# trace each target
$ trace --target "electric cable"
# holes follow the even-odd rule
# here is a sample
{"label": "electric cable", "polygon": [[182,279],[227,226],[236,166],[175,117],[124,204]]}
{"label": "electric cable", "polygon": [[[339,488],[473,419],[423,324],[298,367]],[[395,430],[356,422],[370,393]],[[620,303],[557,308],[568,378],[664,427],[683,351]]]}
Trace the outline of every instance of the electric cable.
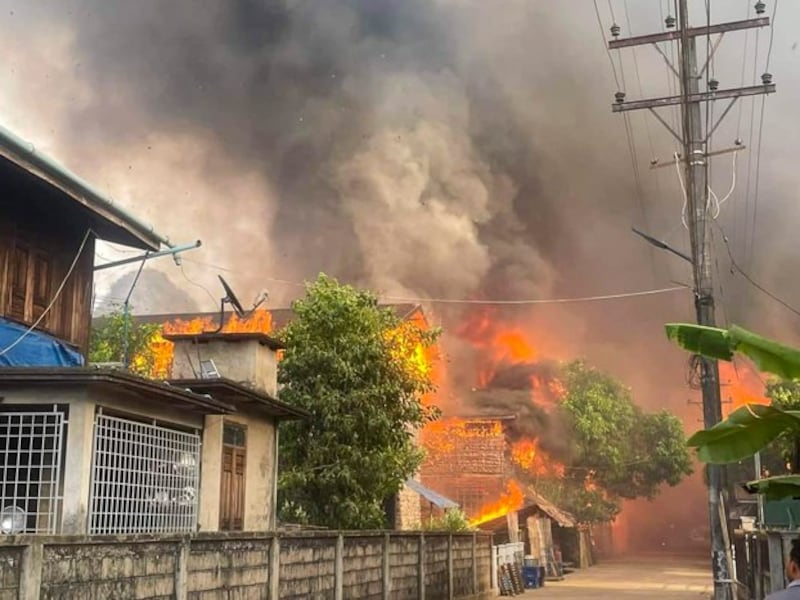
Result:
{"label": "electric cable", "polygon": [[731,263],[732,268],[747,280],[752,285],[757,289],[796,315],[800,317],[800,309],[796,308],[772,292],[765,288],[757,282],[738,264],[733,255],[728,238],[722,226],[717,223],[723,236],[723,240]]}

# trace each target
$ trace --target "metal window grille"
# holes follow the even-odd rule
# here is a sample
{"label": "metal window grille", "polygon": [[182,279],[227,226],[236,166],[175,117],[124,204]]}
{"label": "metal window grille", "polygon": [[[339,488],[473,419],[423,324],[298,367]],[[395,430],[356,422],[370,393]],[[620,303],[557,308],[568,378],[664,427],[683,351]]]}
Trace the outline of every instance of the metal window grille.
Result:
{"label": "metal window grille", "polygon": [[143,423],[98,413],[95,419],[89,533],[94,534],[150,533],[192,532],[196,530],[197,520],[200,453],[200,436],[156,425]]}
{"label": "metal window grille", "polygon": [[0,412],[0,516],[0,534],[53,534],[58,532],[62,500],[61,463],[65,419],[64,413],[54,410],[47,412]]}

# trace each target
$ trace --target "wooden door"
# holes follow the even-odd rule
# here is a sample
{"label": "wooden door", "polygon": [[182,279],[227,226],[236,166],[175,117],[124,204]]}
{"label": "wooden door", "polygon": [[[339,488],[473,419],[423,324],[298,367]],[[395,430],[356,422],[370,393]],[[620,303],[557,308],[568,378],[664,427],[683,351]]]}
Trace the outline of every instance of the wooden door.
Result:
{"label": "wooden door", "polygon": [[229,424],[225,424],[223,430],[222,469],[221,493],[220,502],[220,531],[243,530],[244,520],[246,452],[246,432],[243,427]]}

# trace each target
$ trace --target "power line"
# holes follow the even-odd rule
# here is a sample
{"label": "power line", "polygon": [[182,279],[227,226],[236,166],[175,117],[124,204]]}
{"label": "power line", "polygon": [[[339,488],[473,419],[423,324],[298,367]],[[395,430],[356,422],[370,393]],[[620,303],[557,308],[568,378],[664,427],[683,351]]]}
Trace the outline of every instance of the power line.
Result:
{"label": "power line", "polygon": [[[761,154],[766,101],[766,96],[764,95],[761,100],[756,157],[756,168],[754,189],[753,210],[753,217],[751,227],[751,253],[750,258],[752,263],[754,252],[753,246],[755,242],[757,225],[760,185],[760,176]],[[774,29],[778,5],[778,1],[775,0],[773,7],[773,12],[770,24],[770,29],[768,49],[765,70],[765,77],[768,74],[774,39]]]}
{"label": "power line", "polygon": [[777,17],[778,0],[774,0],[772,12],[772,18],[770,24],[770,32],[768,48],[765,70],[768,72],[773,47],[774,33],[775,22]]}
{"label": "power line", "polygon": [[619,299],[649,296],[679,291],[685,291],[690,288],[684,286],[677,286],[673,287],[632,292],[582,297],[566,298],[510,300],[483,300],[461,299],[423,298],[416,298],[379,295],[383,299],[400,302],[419,303],[454,304],[487,305],[531,305],[577,303],[612,300]]}
{"label": "power line", "polygon": [[[382,299],[391,300],[399,302],[421,303],[456,304],[499,305],[522,305],[555,304],[587,302],[647,296],[684,290],[688,289],[686,285],[673,287],[604,295],[569,298],[541,299],[506,299],[486,300],[410,297],[403,297],[379,294]],[[259,276],[259,279],[301,287],[306,287],[306,283],[283,279]],[[191,262],[212,268],[235,273],[235,269],[191,259]],[[205,287],[191,280],[183,273],[189,283],[204,290],[211,295]]]}
{"label": "power line", "polygon": [[781,298],[758,283],[741,267],[735,259],[730,247],[729,241],[722,226],[717,223],[723,236],[723,240],[733,269],[746,279],[750,284],[773,300],[777,302],[796,315],[800,317],[800,309],[797,309],[786,301]]}
{"label": "power line", "polygon": [[603,27],[602,20],[597,3],[597,0],[593,0],[593,3],[599,29],[604,46],[611,65],[613,75],[618,91],[622,91],[620,84],[620,82],[610,49],[606,46],[605,39],[605,33]]}
{"label": "power line", "polygon": [[[744,260],[748,264],[751,257],[754,240],[748,235],[751,229],[750,225],[751,213],[750,207],[751,199],[751,183],[753,154],[752,150],[748,153],[747,178],[745,194],[745,206],[743,241]],[[753,148],[752,144],[754,136],[755,114],[756,99],[752,97],[750,105],[750,120],[748,138],[748,147]],[[757,77],[759,46],[759,30],[756,30],[754,52],[752,75],[752,85],[755,85]]]}
{"label": "power line", "polygon": [[93,231],[88,229],[83,238],[76,254],[67,272],[48,305],[34,323],[12,343],[0,351],[0,358],[8,353],[20,343],[43,321],[45,317],[50,311],[61,294],[67,282],[71,276],[84,250],[86,243]]}
{"label": "power line", "polygon": [[206,287],[199,283],[191,279],[185,272],[183,265],[180,265],[180,270],[184,278],[189,284],[194,286],[202,290],[207,294],[214,304],[218,303],[218,298],[215,298],[213,294]]}

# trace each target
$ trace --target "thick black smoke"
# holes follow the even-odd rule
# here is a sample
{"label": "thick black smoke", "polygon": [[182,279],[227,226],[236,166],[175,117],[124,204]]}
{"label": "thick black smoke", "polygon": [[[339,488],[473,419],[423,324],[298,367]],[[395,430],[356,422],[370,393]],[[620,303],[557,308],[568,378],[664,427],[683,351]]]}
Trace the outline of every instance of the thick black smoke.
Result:
{"label": "thick black smoke", "polygon": [[[670,256],[654,254],[628,231],[634,223],[686,251],[680,220],[681,192],[671,169],[643,170],[643,199],[637,200],[621,117],[609,112],[615,86],[590,3],[460,0],[231,0],[226,2],[86,0],[46,0],[34,3],[0,0],[9,96],[2,109],[18,118],[9,124],[28,137],[47,136],[57,155],[100,187],[115,193],[177,240],[205,240],[195,259],[232,268],[229,278],[246,298],[269,286],[274,305],[284,305],[303,288],[269,279],[303,280],[323,270],[348,281],[373,287],[386,295],[455,298],[579,296],[688,283],[689,270]],[[672,354],[672,369],[639,361],[667,349],[660,330],[664,321],[691,317],[691,296],[685,295],[536,309],[533,318],[571,341],[568,347],[625,377],[635,387],[659,391],[681,369],[679,353]],[[779,242],[791,220],[787,173],[765,147],[760,228],[774,225],[775,234],[758,241],[756,260],[772,250],[777,258],[749,264],[763,284],[793,299],[794,279],[778,276],[795,261]],[[715,266],[722,283],[720,317],[748,325],[760,309],[759,322],[783,322],[773,306],[753,302],[753,290],[739,277],[730,277],[724,250]],[[639,52],[636,66],[625,53],[628,94],[639,96],[637,70],[645,96],[667,93],[665,68],[655,53]],[[675,147],[668,134],[640,114],[632,116],[640,165],[646,167],[651,153],[666,161]],[[791,39],[777,27],[773,71],[781,87],[774,113],[792,105],[796,69],[785,69]],[[746,177],[741,176],[737,192],[724,207],[723,219],[736,253],[741,253]],[[661,28],[657,7],[631,9],[635,33]],[[731,54],[714,62],[726,84],[740,77],[740,57]],[[746,105],[743,120],[735,113],[717,133],[720,146],[736,136],[735,123],[750,120]],[[191,276],[215,287],[213,267],[186,263]],[[165,260],[162,268],[212,310],[206,293],[187,284]],[[720,162],[712,180],[721,197],[730,180],[730,168]],[[463,311],[437,308],[446,327],[463,318]],[[715,19],[741,17],[730,7],[716,9]],[[460,370],[470,372],[472,359],[453,354]]]}
{"label": "thick black smoke", "polygon": [[[18,9],[13,19],[36,21],[41,31],[64,28],[72,37],[68,47],[81,86],[91,91],[84,100],[66,105],[68,132],[80,138],[86,160],[115,159],[90,148],[124,148],[174,161],[190,142],[174,147],[184,137],[198,140],[189,164],[176,164],[174,180],[160,180],[158,196],[136,195],[146,202],[183,201],[153,215],[175,237],[197,230],[209,243],[213,258],[242,270],[241,285],[262,288],[255,265],[274,276],[309,277],[322,270],[394,295],[445,297],[528,296],[548,294],[556,286],[576,288],[556,275],[556,263],[572,260],[615,219],[638,220],[630,195],[628,164],[607,155],[625,151],[617,129],[609,129],[608,98],[586,96],[586,88],[603,90],[605,77],[589,60],[557,65],[545,52],[563,27],[565,15],[513,1],[500,8],[476,1],[419,0],[233,1],[221,3],[80,1],[67,0]],[[256,174],[264,186],[235,190],[207,200],[197,188],[183,189],[183,168],[200,170],[200,181],[211,185]],[[128,175],[134,191],[150,189],[135,169]],[[259,202],[270,207],[262,221],[250,208]],[[587,233],[586,228],[600,213],[608,217]],[[269,240],[269,256],[252,248]],[[596,34],[588,20],[578,26]],[[645,268],[642,283],[652,282]],[[274,294],[296,294],[292,288]]]}
{"label": "thick black smoke", "polygon": [[[511,443],[523,439],[537,439],[540,448],[553,458],[562,462],[568,462],[571,456],[569,419],[560,407],[556,386],[557,365],[548,363],[517,363],[501,365],[485,387],[466,395],[469,414],[486,415],[516,416],[505,424],[505,432]],[[532,385],[535,379],[537,386]]]}

